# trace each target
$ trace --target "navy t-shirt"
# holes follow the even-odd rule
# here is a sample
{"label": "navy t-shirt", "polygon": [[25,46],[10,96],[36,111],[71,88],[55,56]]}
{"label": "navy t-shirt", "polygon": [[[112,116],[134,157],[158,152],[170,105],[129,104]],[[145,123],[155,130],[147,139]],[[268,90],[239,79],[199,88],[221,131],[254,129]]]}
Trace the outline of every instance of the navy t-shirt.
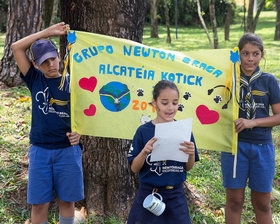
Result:
{"label": "navy t-shirt", "polygon": [[70,119],[70,93],[67,91],[62,91],[58,89],[59,84],[60,86],[61,77],[55,78],[46,78],[41,71],[37,69],[31,64],[30,68],[26,75],[21,74],[21,77],[25,82],[31,93],[32,101],[32,115],[30,137],[30,143],[44,148],[51,149],[64,148],[70,146],[70,143],[67,136],[66,137],[66,132],[71,132]]}
{"label": "navy t-shirt", "polygon": [[[267,73],[262,73],[256,80],[252,82],[251,87],[252,94],[256,105],[256,118],[264,118],[269,116],[269,106],[280,102],[280,89],[278,80],[272,75]],[[240,141],[252,143],[257,144],[264,144],[272,142],[272,137],[271,133],[272,127],[255,127],[251,129],[245,129],[238,134],[238,140]],[[243,83],[240,87],[240,101],[239,118],[246,118],[246,110],[244,100],[245,96],[247,92],[247,87]],[[248,80],[251,77],[246,77],[242,72],[241,75]]]}
{"label": "navy t-shirt", "polygon": [[[172,186],[182,183],[186,180],[187,173],[185,169],[185,163],[181,162],[173,161],[170,160],[154,162],[150,162],[151,152],[146,158],[145,162],[139,173],[139,179],[141,183],[144,183],[158,187],[171,185]],[[139,127],[136,132],[133,139],[132,145],[128,154],[128,160],[131,165],[133,160],[142,150],[148,141],[154,136],[155,130],[155,126],[151,121]],[[199,160],[197,149],[195,144],[195,161]],[[195,143],[194,139],[192,134],[191,141]]]}

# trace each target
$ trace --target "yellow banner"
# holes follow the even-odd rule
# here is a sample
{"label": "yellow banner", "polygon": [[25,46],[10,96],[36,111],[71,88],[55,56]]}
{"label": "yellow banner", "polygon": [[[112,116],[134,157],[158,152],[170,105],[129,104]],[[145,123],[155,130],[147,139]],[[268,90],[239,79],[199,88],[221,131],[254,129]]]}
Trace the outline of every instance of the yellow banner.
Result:
{"label": "yellow banner", "polygon": [[236,100],[239,94],[239,75],[237,71],[238,51],[233,52],[229,50],[208,50],[194,51],[183,54],[179,52],[158,49],[127,40],[103,35],[77,31],[68,31],[68,41],[72,44],[70,52],[71,98],[71,118],[72,130],[84,135],[129,139],[133,138],[136,130],[140,125],[156,117],[155,109],[151,106],[153,86],[160,80],[165,79],[172,81],[178,86],[180,92],[179,107],[175,120],[193,117],[193,132],[198,148],[236,153],[237,136],[234,131],[233,120],[238,118],[238,106]]}

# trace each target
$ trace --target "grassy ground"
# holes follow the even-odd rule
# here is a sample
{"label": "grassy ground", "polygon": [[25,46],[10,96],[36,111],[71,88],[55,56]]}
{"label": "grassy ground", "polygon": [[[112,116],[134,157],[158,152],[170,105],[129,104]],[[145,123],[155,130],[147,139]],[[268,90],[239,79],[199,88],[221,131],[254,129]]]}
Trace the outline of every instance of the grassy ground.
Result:
{"label": "grassy ground", "polygon": [[[0,223],[23,223],[26,219],[30,217],[30,207],[26,203],[27,172],[28,162],[28,137],[30,126],[30,113],[31,108],[30,95],[28,91],[25,87],[16,87],[18,88],[0,89],[0,129],[1,129],[0,142]],[[201,160],[191,171],[188,176],[188,181],[202,194],[206,196],[206,200],[203,206],[198,206],[190,205],[190,212],[193,223],[202,224],[224,223],[225,190],[222,186],[220,167],[219,152],[199,151]],[[160,38],[156,39],[150,38],[150,28],[146,26],[144,32],[144,36],[143,43],[150,46],[184,52],[192,50],[203,49],[209,48],[208,40],[203,29],[191,27],[179,27],[178,32],[178,40],[175,39],[175,28],[171,27],[172,37],[172,44],[167,44],[165,40],[166,36],[164,27],[159,27]],[[266,51],[266,62],[262,64],[263,69],[275,74],[278,79],[280,79],[279,61],[280,41],[273,41],[275,21],[275,12],[262,12],[256,33],[263,38]],[[273,128],[273,137],[276,148],[276,162],[277,166],[274,182],[273,198],[272,203],[274,223],[280,223],[280,136],[279,138],[280,127]],[[223,29],[219,27],[219,36],[220,48],[232,48],[237,45],[238,40],[243,33],[243,29],[238,22],[231,26],[230,41],[223,41]],[[249,191],[246,191],[246,199],[242,216],[242,224],[255,223],[253,209],[250,203],[250,196]],[[118,224],[122,223],[117,217],[111,217],[107,220],[98,220],[91,218],[88,223],[103,223]],[[57,214],[54,209],[50,211],[49,220],[50,223],[55,223],[57,219]],[[2,58],[5,34],[0,34],[0,58]]]}

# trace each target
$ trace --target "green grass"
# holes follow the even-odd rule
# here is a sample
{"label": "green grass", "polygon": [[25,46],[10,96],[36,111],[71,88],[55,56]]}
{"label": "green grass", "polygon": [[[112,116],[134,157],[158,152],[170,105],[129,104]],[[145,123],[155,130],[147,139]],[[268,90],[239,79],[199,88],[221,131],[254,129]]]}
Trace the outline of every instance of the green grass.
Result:
{"label": "green grass", "polygon": [[[206,196],[206,200],[204,206],[198,207],[197,206],[191,207],[190,212],[194,223],[204,224],[203,219],[208,223],[224,223],[225,191],[224,187],[222,185],[222,181],[220,161],[220,153],[211,151],[202,150],[200,151],[201,159],[189,173],[188,178],[189,183],[193,185],[200,193]],[[280,223],[276,220],[280,220],[280,179],[280,160],[279,153],[280,155],[279,138],[279,126],[273,129],[274,141],[276,148],[276,153],[279,157],[276,157],[276,164],[278,164],[274,181],[273,189],[273,195],[276,199],[272,199],[272,204],[274,223],[276,224]],[[250,192],[249,188],[246,188],[245,197],[245,201],[242,216],[242,224],[255,223],[254,218],[253,208],[250,202]]]}
{"label": "green grass", "polygon": [[[26,204],[27,171],[28,161],[28,136],[30,128],[31,116],[31,103],[29,99],[30,94],[26,87],[19,87],[0,90],[0,131],[1,129],[0,141],[0,223],[23,223],[26,219],[30,217],[30,206]],[[220,153],[203,150],[199,150],[201,159],[190,172],[188,176],[188,181],[192,185],[202,194],[206,197],[204,205],[200,206],[190,205],[190,214],[193,222],[198,224],[207,223],[211,224],[216,223],[224,223],[225,189],[223,189],[220,168]],[[159,32],[160,38],[156,39],[150,38],[150,30],[149,26],[145,26],[143,44],[157,48],[168,49],[185,53],[192,50],[205,49],[209,49],[209,43],[206,34],[202,28],[190,27],[178,27],[178,40],[175,39],[175,28],[171,27],[172,37],[172,44],[166,43],[166,29],[162,26],[159,27]],[[280,60],[279,54],[280,50],[280,41],[273,41],[275,25],[275,12],[262,12],[256,32],[263,38],[266,55],[262,65],[263,69],[274,74],[280,80],[280,72],[279,68]],[[276,148],[276,173],[273,188],[273,196],[276,198],[272,200],[274,223],[280,223],[280,139],[279,135],[280,131],[280,126],[273,128],[273,138]],[[231,26],[230,41],[224,41],[223,32],[223,28],[219,28],[219,40],[220,48],[227,48],[231,49],[236,46],[239,39],[243,33],[243,29],[240,24],[240,18]],[[250,202],[250,193],[247,188],[246,196],[242,218],[242,224],[255,223],[253,209]],[[118,217],[109,217],[105,219],[90,214],[87,223],[119,224],[124,223]],[[55,203],[49,213],[49,223],[56,223],[58,216]],[[0,34],[0,59],[3,55],[5,34]]]}
{"label": "green grass", "polygon": [[30,108],[29,93],[25,87],[20,87],[18,88],[13,88],[6,90],[0,92],[0,119],[1,121],[0,126],[1,130],[0,143],[0,153],[1,157],[0,164],[0,176],[1,180],[0,185],[0,223],[15,223],[19,220],[18,224],[29,216],[25,200],[27,195],[20,195],[24,198],[18,197],[20,192],[26,192],[28,159],[27,157],[28,139],[30,123]]}

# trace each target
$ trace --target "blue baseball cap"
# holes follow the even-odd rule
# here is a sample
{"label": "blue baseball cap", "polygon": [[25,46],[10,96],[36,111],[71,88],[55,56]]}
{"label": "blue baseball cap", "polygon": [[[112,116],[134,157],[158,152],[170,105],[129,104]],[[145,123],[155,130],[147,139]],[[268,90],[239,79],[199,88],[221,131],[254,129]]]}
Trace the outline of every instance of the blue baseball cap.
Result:
{"label": "blue baseball cap", "polygon": [[57,48],[54,42],[49,39],[40,39],[36,41],[30,46],[30,50],[32,58],[39,67],[43,62],[49,58],[55,58],[59,55],[58,54]]}

